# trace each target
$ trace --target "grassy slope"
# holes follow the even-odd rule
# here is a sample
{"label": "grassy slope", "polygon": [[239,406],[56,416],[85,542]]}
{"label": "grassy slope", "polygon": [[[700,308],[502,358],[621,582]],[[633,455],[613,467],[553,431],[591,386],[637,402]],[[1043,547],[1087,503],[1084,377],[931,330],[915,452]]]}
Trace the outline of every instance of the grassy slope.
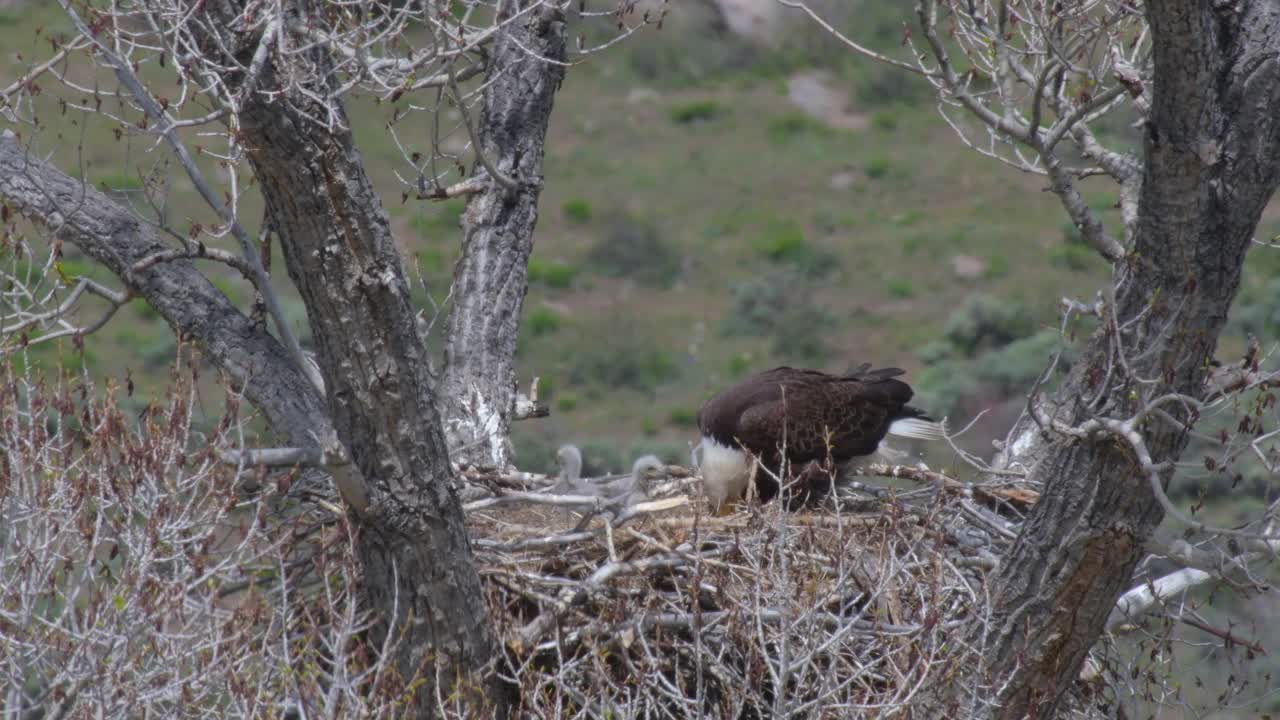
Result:
{"label": "grassy slope", "polygon": [[[1048,316],[1054,297],[1098,285],[1101,273],[1066,273],[1050,264],[1046,248],[1061,239],[1061,214],[1036,178],[1017,174],[964,150],[925,103],[860,108],[877,119],[868,131],[834,131],[806,119],[786,99],[785,69],[796,60],[735,45],[733,60],[695,58],[652,70],[652,57],[668,58],[703,31],[698,18],[678,18],[665,29],[574,68],[559,95],[548,150],[546,184],[534,255],[539,262],[564,263],[577,273],[568,289],[534,284],[525,307],[556,329],[525,337],[520,353],[525,379],[538,374],[554,391],[556,418],[521,428],[521,446],[535,465],[546,461],[546,446],[566,441],[612,445],[622,459],[650,449],[671,451],[691,438],[687,420],[702,398],[736,373],[803,358],[775,352],[769,339],[720,333],[735,285],[789,264],[766,257],[779,234],[802,232],[801,252],[830,258],[835,270],[807,284],[830,321],[812,329],[831,350],[821,364],[834,370],[862,360],[915,367],[912,350],[938,330],[951,307],[976,290],[1029,301]],[[364,155],[407,251],[417,258],[434,295],[440,298],[460,235],[454,220],[458,207],[400,199],[398,151],[382,129],[391,108],[360,101],[351,112]],[[99,185],[133,189],[155,160],[143,138],[117,140],[102,122],[79,123],[74,112],[56,116],[49,101],[42,140],[65,168],[84,167],[85,176]],[[144,390],[161,381],[174,343],[163,323],[138,302],[88,345],[92,371],[118,377],[129,367]],[[650,224],[675,263],[656,287],[594,272],[587,252],[611,232],[632,222]],[[41,6],[0,22],[5,78],[48,47],[33,32],[55,33],[70,28],[53,7]],[[170,216],[179,228],[213,221],[181,176],[170,191]],[[601,367],[625,365],[642,355],[640,388],[614,387],[597,379]],[[955,280],[949,258],[959,252],[986,260],[994,271],[972,282]],[[217,283],[242,302],[251,295],[242,278],[211,265]],[[673,113],[714,102],[712,117],[689,123],[676,122]],[[250,190],[241,211],[247,226],[256,227],[261,204]],[[286,304],[298,330],[306,336],[303,308],[286,290]],[[102,274],[72,253],[65,266],[69,273]],[[589,210],[589,220],[571,218],[561,209],[571,201]],[[858,88],[859,71],[835,66],[850,89]],[[81,62],[71,74],[90,85],[94,74]],[[852,185],[834,191],[831,176],[848,172]],[[656,89],[638,102],[627,98],[636,86]],[[401,137],[415,138],[415,127],[404,124]],[[54,354],[52,348],[35,354],[46,363]]]}
{"label": "grassy slope", "polygon": [[[700,400],[737,374],[783,362],[839,369],[863,361],[919,369],[915,351],[939,333],[951,310],[978,291],[1028,305],[1042,322],[1053,322],[1055,301],[1065,294],[1089,298],[1105,279],[1102,265],[1088,258],[1074,271],[1055,261],[1066,218],[1040,178],[1019,173],[964,148],[937,115],[923,86],[850,59],[847,53],[808,36],[781,50],[759,50],[719,35],[708,40],[705,19],[694,10],[572,69],[559,95],[551,133],[534,261],[574,273],[566,288],[535,281],[526,300],[526,319],[537,316],[521,342],[522,381],[539,375],[556,412],[553,418],[520,426],[517,437],[525,466],[544,467],[555,444],[572,441],[613,450],[600,458],[616,466],[647,450],[680,457],[694,435],[688,423]],[[361,100],[350,111],[370,173],[381,190],[408,258],[417,260],[432,296],[442,299],[459,239],[457,205],[402,200],[395,172],[403,161],[383,127],[393,110]],[[62,92],[50,82],[45,97],[43,145],[69,170],[82,166],[90,181],[134,188],[157,156],[142,138],[116,140],[103,122],[78,123],[74,112],[59,116],[51,98]],[[794,265],[822,318],[776,344],[771,338],[723,333],[736,287]],[[118,377],[129,367],[144,390],[163,382],[174,341],[163,323],[138,302],[88,345],[93,372]],[[816,64],[831,71],[871,122],[867,130],[834,131],[806,118],[786,98],[788,73]],[[605,275],[590,257],[592,247],[629,230],[647,225],[670,256],[656,284]],[[11,77],[48,47],[35,29],[47,34],[70,29],[55,6],[44,4],[0,17],[1,77]],[[178,228],[213,221],[183,177],[170,192],[170,214]],[[1114,191],[1103,180],[1083,186],[1089,200],[1114,225]],[[305,339],[305,312],[288,287],[278,256],[275,266],[289,316]],[[984,261],[988,272],[967,281],[954,275],[950,260],[961,253]],[[216,283],[242,302],[251,296],[246,283],[229,271],[210,265]],[[398,126],[405,143],[425,136],[425,118],[416,116]],[[241,211],[247,225],[255,229],[261,204],[250,189]],[[799,351],[795,342],[818,337],[829,351],[819,359]],[[72,255],[65,266],[70,273],[102,274]],[[87,85],[93,74],[82,61],[70,73]],[[52,362],[53,348],[35,353],[37,361]],[[812,266],[832,269],[819,277]]]}

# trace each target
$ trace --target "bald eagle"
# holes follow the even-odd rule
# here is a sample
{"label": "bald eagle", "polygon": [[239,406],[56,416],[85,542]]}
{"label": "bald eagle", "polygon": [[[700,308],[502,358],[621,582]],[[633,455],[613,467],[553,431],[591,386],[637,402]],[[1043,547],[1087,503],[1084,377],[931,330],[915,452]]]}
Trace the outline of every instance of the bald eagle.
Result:
{"label": "bald eagle", "polygon": [[[905,372],[897,368],[872,369],[866,364],[842,376],[782,366],[746,377],[706,401],[698,411],[697,421],[701,436],[701,468],[706,496],[716,510],[745,497],[753,474],[757,497],[763,502],[779,495],[784,458],[797,484],[811,489],[821,475],[828,488],[832,475],[856,462],[895,460],[901,453],[881,444],[887,435],[919,439],[943,438],[943,426],[907,403],[914,394],[909,385],[895,378]],[[835,468],[823,467],[829,458]]]}

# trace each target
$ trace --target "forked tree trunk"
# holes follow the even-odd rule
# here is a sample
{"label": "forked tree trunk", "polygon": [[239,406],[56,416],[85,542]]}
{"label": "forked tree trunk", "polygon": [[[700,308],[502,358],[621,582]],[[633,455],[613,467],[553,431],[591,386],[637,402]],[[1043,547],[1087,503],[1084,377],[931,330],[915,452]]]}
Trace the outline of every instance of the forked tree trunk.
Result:
{"label": "forked tree trunk", "polygon": [[[417,717],[433,717],[437,690],[445,698],[459,691],[478,717],[490,699],[502,704],[504,693],[485,668],[493,661],[495,645],[458,498],[450,487],[450,468],[424,346],[417,331],[408,288],[386,213],[366,174],[337,99],[328,99],[344,126],[328,130],[314,120],[325,115],[304,98],[293,96],[288,103],[254,94],[242,114],[242,138],[283,251],[289,273],[305,303],[327,388],[329,411],[335,428],[363,477],[370,506],[362,513],[357,543],[368,606],[383,615],[368,638],[379,648],[389,633],[394,639],[394,665]],[[264,72],[263,85],[276,79]]]}
{"label": "forked tree trunk", "polygon": [[[481,150],[500,174],[517,184],[509,190],[489,177],[486,190],[470,198],[463,219],[463,254],[455,270],[452,307],[448,322],[446,365],[440,390],[448,444],[455,461],[506,467],[511,460],[510,430],[516,395],[515,355],[521,311],[528,285],[527,264],[532,251],[538,201],[543,183],[544,142],[555,96],[564,74],[566,25],[562,12],[550,5],[533,8],[495,39],[478,127]],[[509,0],[502,5],[506,17],[533,4],[529,0]],[[473,172],[487,177],[488,173],[479,163]]]}
{"label": "forked tree trunk", "polygon": [[[1072,425],[1097,416],[1125,419],[1138,411],[1134,397],[1151,398],[1174,392],[1201,398],[1208,367],[1240,281],[1242,265],[1263,210],[1280,178],[1280,6],[1267,0],[1212,4],[1185,0],[1148,0],[1146,10],[1153,37],[1154,86],[1144,145],[1145,165],[1135,246],[1115,273],[1119,342],[1104,328],[1095,334],[1059,392],[1044,407],[1056,409],[1056,419]],[[1086,439],[1027,438],[1006,451],[1006,462],[1019,462],[1020,453],[1036,452],[1029,474],[1044,490],[995,580],[994,622],[974,629],[968,641],[985,648],[987,697],[950,697],[927,710],[930,717],[1052,718],[1142,556],[1145,545],[1164,513],[1134,454],[1116,438],[1100,435]],[[1154,463],[1178,459],[1188,435],[1172,423],[1151,419],[1141,430]]]}

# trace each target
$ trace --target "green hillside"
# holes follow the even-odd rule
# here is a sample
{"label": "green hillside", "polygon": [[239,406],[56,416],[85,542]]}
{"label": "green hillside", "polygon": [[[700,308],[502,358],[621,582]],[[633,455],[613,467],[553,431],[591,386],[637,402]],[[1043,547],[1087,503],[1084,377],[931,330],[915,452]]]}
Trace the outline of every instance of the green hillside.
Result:
{"label": "green hillside", "polygon": [[[1016,171],[963,146],[939,115],[925,81],[860,60],[816,29],[802,26],[768,49],[722,32],[701,7],[680,7],[663,25],[573,66],[556,100],[519,357],[523,384],[536,375],[554,415],[517,428],[518,462],[532,469],[546,469],[556,445],[571,441],[587,447],[589,465],[617,470],[641,451],[686,459],[695,410],[705,396],[739,374],[786,362],[836,370],[866,361],[908,368],[922,403],[962,424],[982,409],[999,409],[975,429],[972,446],[983,449],[1009,419],[1007,398],[1026,388],[1057,342],[1039,331],[1054,326],[1061,296],[1091,298],[1108,277],[1102,262],[1083,246],[1043,179]],[[458,248],[461,201],[405,201],[396,174],[404,160],[384,128],[397,108],[360,99],[349,106],[363,153],[416,277],[419,302],[444,301]],[[51,85],[41,96],[42,143],[63,165],[147,212],[138,188],[161,154],[144,137],[117,137],[101,121],[62,111],[55,98],[75,96]],[[89,342],[84,357],[93,373],[122,378],[127,367],[143,392],[163,382],[176,344],[163,322],[139,301]],[[4,77],[13,77],[48,48],[46,37],[71,29],[55,5],[46,3],[0,14]],[[974,357],[996,348],[978,337],[950,342],[947,335],[992,305],[1009,315],[1009,340],[1028,338],[991,360]],[[895,52],[900,30],[897,8],[868,2],[848,31],[863,42]],[[169,192],[169,217],[178,228],[212,221],[185,178],[178,177]],[[842,114],[836,128],[799,108],[792,95],[819,79]],[[1105,179],[1084,182],[1084,195],[1118,233],[1117,193]],[[243,303],[251,297],[247,283],[227,269],[208,265],[220,286]],[[305,310],[281,278],[287,313],[306,342]],[[69,249],[63,272],[111,278]],[[426,119],[422,113],[398,124],[401,139],[425,138]],[[250,187],[240,208],[247,225],[256,227],[261,205]],[[68,76],[92,86],[95,73],[82,59],[68,67]],[[1246,293],[1264,294],[1267,272],[1252,273]],[[35,363],[53,364],[59,349],[46,346],[32,353]],[[1102,130],[1113,140],[1131,130],[1118,120]],[[216,177],[226,173],[205,155],[205,170]],[[1263,229],[1280,233],[1274,216]]]}

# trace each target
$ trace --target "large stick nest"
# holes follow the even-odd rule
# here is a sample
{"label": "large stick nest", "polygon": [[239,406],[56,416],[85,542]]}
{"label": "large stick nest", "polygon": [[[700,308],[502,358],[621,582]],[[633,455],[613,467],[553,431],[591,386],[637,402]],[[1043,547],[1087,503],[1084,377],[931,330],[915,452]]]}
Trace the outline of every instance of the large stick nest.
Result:
{"label": "large stick nest", "polygon": [[777,503],[749,504],[730,516],[714,517],[702,501],[699,478],[683,467],[668,466],[650,478],[648,494],[637,502],[611,504],[591,497],[556,495],[551,478],[524,473],[496,474],[470,468],[463,475],[491,490],[491,498],[467,503],[467,517],[491,609],[504,643],[503,673],[520,687],[522,717],[772,717],[895,716],[923,700],[942,683],[963,683],[965,704],[991,700],[990,679],[982,677],[983,649],[970,644],[971,629],[990,618],[989,576],[1035,493],[1013,486],[974,486],[916,468],[873,466],[866,472],[911,481],[896,489],[862,482],[848,482],[818,507],[788,513]]}

